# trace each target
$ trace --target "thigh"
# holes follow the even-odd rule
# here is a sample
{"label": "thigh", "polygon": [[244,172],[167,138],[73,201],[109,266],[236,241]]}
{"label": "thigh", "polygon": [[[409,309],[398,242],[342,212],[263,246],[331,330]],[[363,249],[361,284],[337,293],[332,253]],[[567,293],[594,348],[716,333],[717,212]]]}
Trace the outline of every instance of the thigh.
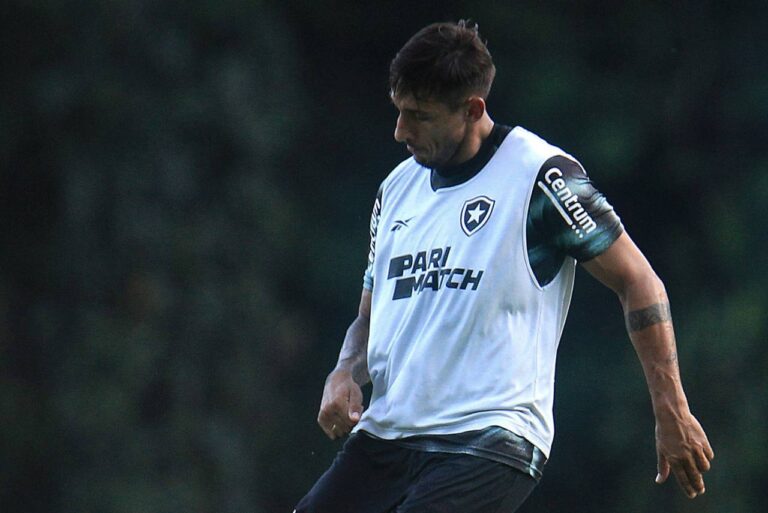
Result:
{"label": "thigh", "polygon": [[362,434],[354,434],[349,438],[331,466],[296,507],[295,513],[385,513],[393,510],[396,504],[402,501],[407,487],[406,465],[410,451]]}
{"label": "thigh", "polygon": [[509,466],[474,456],[459,454],[434,454],[427,456],[412,484],[404,501],[397,509],[396,513],[511,513],[517,510],[538,483],[533,478]]}

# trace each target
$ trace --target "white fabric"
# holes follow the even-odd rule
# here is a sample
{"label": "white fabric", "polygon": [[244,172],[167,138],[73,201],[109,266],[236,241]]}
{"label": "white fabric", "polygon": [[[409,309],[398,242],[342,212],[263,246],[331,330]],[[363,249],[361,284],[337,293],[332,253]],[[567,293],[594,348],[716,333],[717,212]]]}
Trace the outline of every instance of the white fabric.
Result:
{"label": "white fabric", "polygon": [[[373,386],[370,404],[357,427],[385,439],[427,434],[453,434],[498,425],[524,437],[549,455],[554,433],[553,405],[556,352],[571,298],[575,261],[568,257],[556,278],[543,289],[538,285],[528,262],[525,233],[528,205],[539,167],[551,156],[567,154],[520,127],[513,129],[484,169],[465,183],[432,191],[429,171],[410,158],[399,165],[384,181],[372,274],[374,280],[368,354],[368,364]],[[483,201],[464,217],[474,221],[462,229],[462,210],[468,201],[483,197],[494,203],[489,218],[480,217],[491,205]],[[393,300],[398,280],[412,278],[418,286],[411,296]],[[477,219],[485,219],[482,227],[472,231]],[[420,292],[418,278],[426,285]]]}

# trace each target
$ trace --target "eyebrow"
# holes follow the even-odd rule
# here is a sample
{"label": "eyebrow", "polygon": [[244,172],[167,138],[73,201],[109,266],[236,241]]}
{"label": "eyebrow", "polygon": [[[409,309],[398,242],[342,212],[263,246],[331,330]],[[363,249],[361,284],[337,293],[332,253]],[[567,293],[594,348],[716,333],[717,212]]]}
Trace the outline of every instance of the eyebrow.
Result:
{"label": "eyebrow", "polygon": [[415,113],[432,114],[432,111],[417,107],[418,108],[399,108],[393,101],[392,104],[398,111],[406,113]]}
{"label": "eyebrow", "polygon": [[390,103],[397,108],[402,111],[416,111],[421,109],[405,109],[407,108],[399,109],[395,101],[395,96],[391,94],[389,96]]}

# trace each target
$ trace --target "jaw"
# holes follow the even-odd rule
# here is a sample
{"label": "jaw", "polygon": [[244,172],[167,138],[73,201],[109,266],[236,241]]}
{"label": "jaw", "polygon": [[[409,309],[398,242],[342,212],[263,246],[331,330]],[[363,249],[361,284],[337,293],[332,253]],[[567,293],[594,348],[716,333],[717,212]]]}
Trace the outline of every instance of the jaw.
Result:
{"label": "jaw", "polygon": [[469,138],[465,127],[463,131],[462,137],[457,140],[449,140],[445,142],[442,147],[437,149],[433,155],[434,167],[445,167],[458,165],[473,157],[477,150],[471,151]]}

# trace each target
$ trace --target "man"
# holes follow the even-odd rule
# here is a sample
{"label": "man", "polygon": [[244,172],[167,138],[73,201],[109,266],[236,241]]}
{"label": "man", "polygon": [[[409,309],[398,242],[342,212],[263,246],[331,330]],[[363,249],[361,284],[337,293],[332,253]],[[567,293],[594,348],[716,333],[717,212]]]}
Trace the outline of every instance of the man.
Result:
{"label": "man", "polygon": [[[414,155],[396,168],[382,183],[372,211],[370,253],[358,315],[347,332],[336,367],[326,380],[317,423],[332,440],[352,433],[333,464],[296,508],[299,513],[512,512],[524,501],[539,479],[552,443],[555,356],[570,300],[576,261],[617,294],[624,309],[628,332],[645,372],[655,415],[659,484],[672,473],[690,499],[705,492],[702,476],[714,455],[703,430],[690,412],[680,381],[669,303],[662,283],[624,230],[621,221],[573,157],[522,128],[494,124],[485,107],[496,69],[476,27],[463,22],[429,25],[412,37],[395,57],[390,68],[391,99],[399,112],[394,135]],[[363,413],[361,386],[371,380],[373,387],[369,408]]]}

